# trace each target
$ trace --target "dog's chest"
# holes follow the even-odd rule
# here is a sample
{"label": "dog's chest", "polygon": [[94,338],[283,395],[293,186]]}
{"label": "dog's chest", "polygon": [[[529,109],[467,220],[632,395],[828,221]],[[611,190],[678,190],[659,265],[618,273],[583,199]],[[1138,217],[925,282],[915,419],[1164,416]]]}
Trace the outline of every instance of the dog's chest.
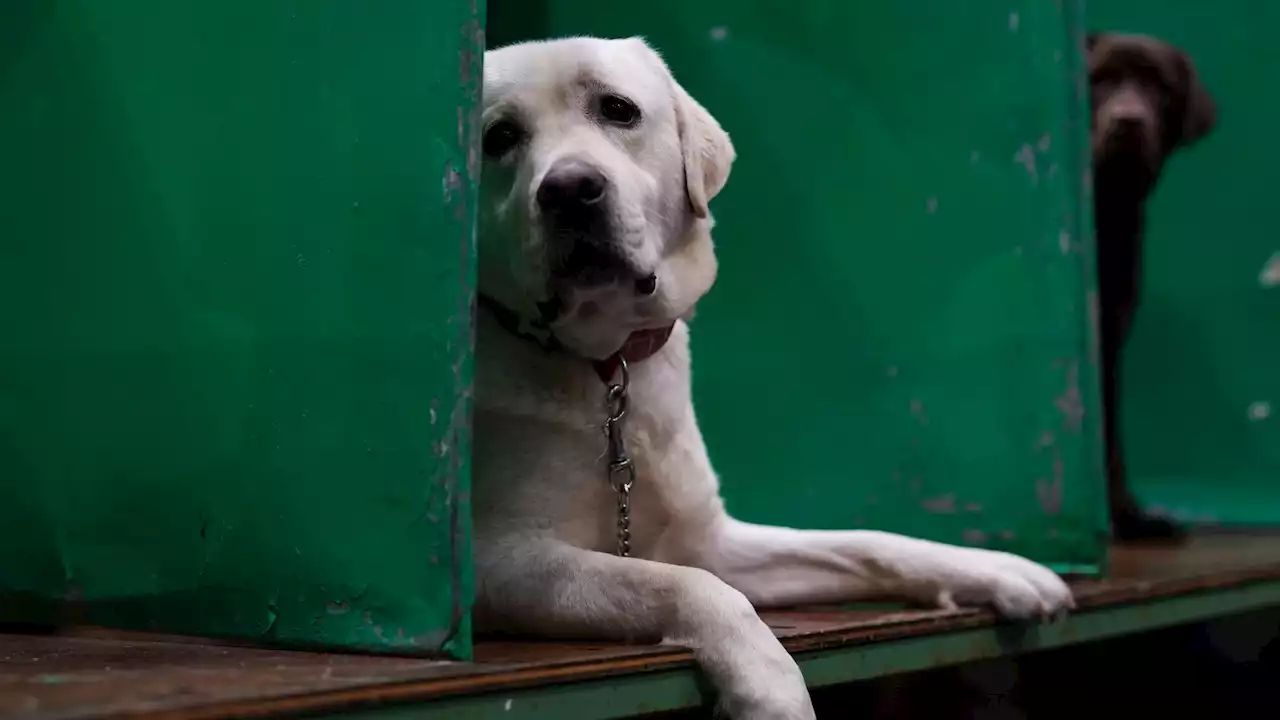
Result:
{"label": "dog's chest", "polygon": [[[605,430],[604,390],[602,385],[598,401],[573,408],[559,407],[554,423],[479,407],[475,418],[474,507],[477,530],[540,526],[571,545],[611,553],[617,548],[621,500],[617,482],[628,478],[625,474],[610,474],[611,449]],[[635,479],[626,501],[634,556],[644,556],[655,546],[669,523],[670,489],[662,484],[672,482],[663,460],[671,443],[668,430],[645,393],[636,393],[622,428],[623,449],[635,469]]]}
{"label": "dog's chest", "polygon": [[[545,508],[556,520],[556,535],[575,546],[611,553],[617,548],[625,508],[633,555],[642,556],[657,543],[668,524],[669,514],[665,501],[667,489],[660,485],[665,479],[660,472],[661,463],[655,461],[665,443],[664,438],[655,436],[651,414],[633,410],[623,428],[621,449],[635,471],[634,478],[626,471],[611,471],[610,464],[615,460],[604,427],[604,418],[592,419],[590,429],[575,433],[575,441],[560,446],[564,463],[558,478],[562,482],[572,478],[571,484],[566,483],[563,505],[556,510]],[[630,480],[631,489],[623,494],[621,485]]]}
{"label": "dog's chest", "polygon": [[[477,353],[477,397],[475,435],[473,506],[478,538],[488,533],[550,533],[575,546],[612,553],[617,545],[620,498],[609,474],[610,446],[605,432],[607,387],[586,364],[566,364],[555,356],[533,352],[530,345],[499,336],[493,338],[486,354]],[[627,413],[622,422],[623,447],[636,468],[635,483],[627,500],[634,556],[645,557],[659,542],[674,512],[682,512],[688,504],[682,493],[702,485],[688,482],[691,474],[679,458],[688,456],[687,445],[701,446],[690,404],[686,329],[680,325],[662,352],[631,367]]]}

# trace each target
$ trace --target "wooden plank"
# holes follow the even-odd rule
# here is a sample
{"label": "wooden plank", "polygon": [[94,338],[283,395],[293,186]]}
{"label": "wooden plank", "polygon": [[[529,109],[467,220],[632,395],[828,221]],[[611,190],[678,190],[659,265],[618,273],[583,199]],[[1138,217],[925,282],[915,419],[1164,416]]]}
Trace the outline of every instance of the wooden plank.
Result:
{"label": "wooden plank", "polygon": [[[688,672],[692,656],[679,648],[506,640],[477,643],[476,663],[451,663],[408,658],[281,651],[175,638],[100,631],[82,631],[57,635],[0,635],[0,716],[46,720],[119,716],[186,719],[326,712],[403,703],[417,704],[484,693],[538,692],[538,688],[568,682]],[[1280,583],[1280,536],[1211,536],[1197,538],[1182,547],[1132,547],[1113,550],[1110,579],[1076,581],[1080,609],[1067,625],[1087,626],[1089,618],[1116,609],[1192,597],[1209,598],[1260,583]],[[763,614],[790,650],[814,661],[805,667],[813,682],[847,681],[829,654],[852,648],[893,645],[962,662],[966,648],[944,649],[945,638],[995,625],[990,613],[851,608],[816,608]],[[903,665],[890,662],[881,667],[859,667],[857,674],[868,677]],[[1255,600],[1236,600],[1222,612],[1236,612]],[[1047,644],[1058,645],[1071,640],[1065,630]],[[1169,614],[1170,623],[1190,615]],[[1109,627],[1106,632],[1117,635],[1124,628]],[[1205,605],[1196,617],[1214,610]]]}

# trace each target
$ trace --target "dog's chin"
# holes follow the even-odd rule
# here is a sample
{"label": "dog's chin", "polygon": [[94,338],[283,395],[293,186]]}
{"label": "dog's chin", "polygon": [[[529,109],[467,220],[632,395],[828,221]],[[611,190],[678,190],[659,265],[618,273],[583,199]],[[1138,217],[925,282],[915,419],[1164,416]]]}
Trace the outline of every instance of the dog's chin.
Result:
{"label": "dog's chin", "polygon": [[556,337],[561,345],[575,355],[594,360],[602,360],[614,354],[624,345],[632,331],[602,323],[574,322],[555,329]]}
{"label": "dog's chin", "polygon": [[1159,173],[1161,162],[1160,153],[1148,143],[1138,142],[1130,138],[1116,139],[1107,137],[1095,146],[1094,162],[1099,181],[1106,183],[1109,191],[1129,195],[1145,195]]}
{"label": "dog's chin", "polygon": [[609,303],[603,298],[594,299],[578,297],[570,300],[560,300],[563,314],[552,323],[552,329],[557,339],[566,349],[579,356],[597,360],[606,358],[620,349],[634,329],[625,320],[631,314],[623,312],[615,303]]}
{"label": "dog's chin", "polygon": [[570,283],[552,283],[556,316],[548,319],[557,340],[567,349],[580,356],[595,359],[604,359],[620,349],[631,333],[647,328],[661,327],[675,321],[664,316],[664,306],[658,293],[645,296],[636,292],[636,279],[630,277],[612,282],[600,284]]}

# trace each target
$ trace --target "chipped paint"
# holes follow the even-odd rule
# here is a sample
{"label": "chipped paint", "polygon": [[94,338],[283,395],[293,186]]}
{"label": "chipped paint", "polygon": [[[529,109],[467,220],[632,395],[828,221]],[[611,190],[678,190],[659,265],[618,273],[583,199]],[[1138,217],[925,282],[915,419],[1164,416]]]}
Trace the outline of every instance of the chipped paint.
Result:
{"label": "chipped paint", "polygon": [[938,207],[938,199],[935,197],[929,197],[926,201],[926,210],[928,214],[936,214]]}
{"label": "chipped paint", "polygon": [[420,648],[439,648],[447,646],[456,636],[457,631],[456,627],[449,630],[437,630],[408,638],[410,646]]}
{"label": "chipped paint", "polygon": [[1018,12],[1010,12],[1008,18],[1008,27],[1010,32],[1014,33],[1018,32],[1020,25],[1020,16]]}
{"label": "chipped paint", "polygon": [[1270,402],[1263,400],[1253,402],[1249,405],[1247,413],[1249,419],[1254,422],[1260,422],[1268,419],[1272,413],[1272,407]]}
{"label": "chipped paint", "polygon": [[954,514],[956,511],[956,498],[955,494],[947,494],[940,496],[931,498],[927,498],[922,501],[922,506],[927,512],[937,514]]}
{"label": "chipped paint", "polygon": [[911,413],[921,427],[928,427],[930,423],[922,401],[913,398],[910,402],[910,407]]}
{"label": "chipped paint", "polygon": [[729,37],[729,29],[724,26],[715,26],[710,29],[709,35],[712,40],[718,42],[723,42]]}
{"label": "chipped paint", "polygon": [[[457,240],[460,259],[458,302],[454,320],[456,330],[453,395],[441,448],[447,455],[449,469],[444,488],[447,497],[451,584],[451,620],[448,628],[412,638],[416,646],[445,650],[463,659],[469,659],[471,644],[469,632],[469,609],[471,604],[470,569],[469,485],[473,388],[473,355],[475,343],[476,267],[476,206],[480,177],[480,149],[482,130],[482,96],[485,37],[482,11],[477,0],[470,0],[467,17],[459,29],[462,40],[458,54],[458,77],[462,92],[457,113],[457,138],[459,146],[465,153],[465,178],[461,178],[462,192],[457,193],[452,207],[460,226]],[[457,172],[451,165],[445,173]]]}
{"label": "chipped paint", "polygon": [[1084,410],[1079,381],[1079,362],[1074,359],[1066,363],[1066,387],[1060,395],[1055,399],[1054,404],[1063,417],[1063,429],[1069,432],[1081,432],[1083,425]]}
{"label": "chipped paint", "polygon": [[1280,286],[1280,251],[1277,251],[1268,259],[1259,275],[1259,284],[1264,288],[1271,288]]}
{"label": "chipped paint", "polygon": [[1031,178],[1033,187],[1039,184],[1039,174],[1035,149],[1030,144],[1024,143],[1015,154],[1013,159],[1017,163],[1023,166],[1027,173]]}
{"label": "chipped paint", "polygon": [[1053,463],[1053,479],[1040,478],[1036,479],[1036,493],[1038,502],[1042,510],[1049,515],[1058,515],[1062,510],[1065,473],[1065,463],[1060,451],[1055,448]]}

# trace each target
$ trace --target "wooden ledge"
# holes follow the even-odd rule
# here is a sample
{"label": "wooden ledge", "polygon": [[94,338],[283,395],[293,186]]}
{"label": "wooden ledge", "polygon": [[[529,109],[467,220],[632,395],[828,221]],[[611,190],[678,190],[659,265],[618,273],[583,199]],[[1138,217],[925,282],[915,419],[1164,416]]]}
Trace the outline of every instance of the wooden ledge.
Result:
{"label": "wooden ledge", "polygon": [[[677,648],[533,642],[478,643],[475,664],[401,658],[277,651],[118,633],[48,636],[0,635],[0,718],[96,718],[121,716],[192,719],[306,714],[357,716],[431,710],[450,717],[616,718],[701,705],[705,699],[689,653]],[[1118,636],[1280,605],[1280,536],[1224,535],[1196,538],[1182,547],[1120,547],[1112,551],[1110,579],[1075,582],[1079,609],[1064,622],[1020,628],[999,624],[986,612],[824,609],[764,613],[765,619],[797,658],[811,686],[827,685]]]}

